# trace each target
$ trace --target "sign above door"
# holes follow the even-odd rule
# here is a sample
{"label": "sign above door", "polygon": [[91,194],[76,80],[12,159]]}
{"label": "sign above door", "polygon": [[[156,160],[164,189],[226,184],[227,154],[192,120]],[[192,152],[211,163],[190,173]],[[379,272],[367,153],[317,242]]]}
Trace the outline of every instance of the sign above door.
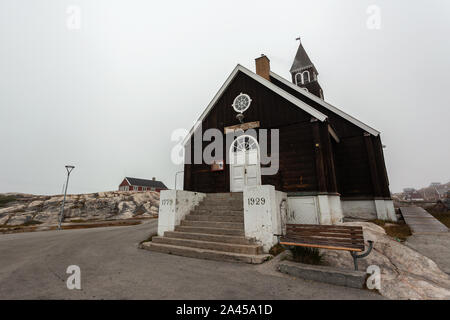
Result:
{"label": "sign above door", "polygon": [[253,122],[243,123],[241,124],[230,126],[224,128],[224,132],[225,134],[232,133],[239,130],[245,131],[249,129],[259,128],[260,127],[260,123],[259,121],[255,121]]}

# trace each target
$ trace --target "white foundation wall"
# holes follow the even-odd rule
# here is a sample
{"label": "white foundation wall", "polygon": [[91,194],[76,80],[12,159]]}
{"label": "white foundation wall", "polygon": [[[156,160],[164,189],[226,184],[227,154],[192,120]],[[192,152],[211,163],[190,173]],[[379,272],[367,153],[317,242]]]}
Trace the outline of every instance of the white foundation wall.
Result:
{"label": "white foundation wall", "polygon": [[397,217],[396,216],[395,211],[392,200],[374,200],[377,215],[378,219],[390,221],[397,221]]}
{"label": "white foundation wall", "polygon": [[158,236],[163,236],[165,231],[174,231],[176,226],[180,224],[182,219],[207,195],[203,193],[180,190],[162,190],[160,193],[160,200],[158,220]]}
{"label": "white foundation wall", "polygon": [[395,212],[392,200],[379,199],[371,200],[341,200],[344,218],[349,219],[358,219],[371,220],[376,219],[392,221],[398,221]]}
{"label": "white foundation wall", "polygon": [[398,220],[397,217],[394,207],[393,200],[385,200],[384,199],[387,212],[387,217],[388,215],[389,220],[394,221],[394,222]]}
{"label": "white foundation wall", "polygon": [[243,191],[244,211],[244,222],[245,236],[254,239],[263,246],[264,251],[268,252],[273,245],[277,244],[277,239],[276,234],[281,234],[285,228],[286,215],[287,211],[287,194],[276,190],[273,185],[260,185],[258,186],[246,186]]}
{"label": "white foundation wall", "polygon": [[339,195],[318,195],[314,196],[288,196],[288,203],[289,211],[287,217],[287,223],[292,224],[336,224],[343,221],[343,212]]}

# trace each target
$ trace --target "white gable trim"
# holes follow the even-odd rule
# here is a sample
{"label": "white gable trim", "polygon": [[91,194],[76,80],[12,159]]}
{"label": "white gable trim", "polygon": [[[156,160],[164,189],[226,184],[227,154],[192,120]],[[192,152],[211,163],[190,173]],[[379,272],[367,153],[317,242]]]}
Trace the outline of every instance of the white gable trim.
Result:
{"label": "white gable trim", "polygon": [[307,97],[318,103],[324,107],[340,116],[369,133],[375,136],[379,136],[380,132],[363,123],[355,118],[351,116],[339,109],[328,103],[311,93],[304,90],[280,76],[270,71],[270,76],[271,76],[286,85]]}
{"label": "white gable trim", "polygon": [[198,119],[195,125],[191,129],[188,134],[183,141],[183,146],[187,143],[189,139],[204,119],[209,113],[215,104],[220,98],[229,85],[236,76],[239,71],[247,75],[279,95],[322,122],[326,120],[327,116],[285,91],[273,84],[269,81],[244,67],[238,64],[224,83]]}

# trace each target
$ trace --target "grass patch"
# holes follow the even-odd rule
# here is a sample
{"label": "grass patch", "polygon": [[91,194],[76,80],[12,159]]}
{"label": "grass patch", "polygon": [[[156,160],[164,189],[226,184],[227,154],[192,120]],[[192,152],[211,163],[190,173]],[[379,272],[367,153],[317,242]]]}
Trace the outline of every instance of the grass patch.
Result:
{"label": "grass patch", "polygon": [[307,264],[315,265],[319,265],[323,264],[323,257],[322,255],[317,248],[310,248],[306,247],[294,246],[294,247],[290,249],[292,253],[292,259],[293,261]]}
{"label": "grass patch", "polygon": [[42,224],[43,222],[35,220],[30,220],[25,222],[20,226],[29,226]]}
{"label": "grass patch", "polygon": [[0,228],[14,229],[13,228],[19,229],[23,227],[26,227],[38,225],[44,223],[36,220],[30,220],[23,223],[24,224],[16,225],[5,225],[7,224],[0,225]]}
{"label": "grass patch", "polygon": [[274,256],[276,256],[284,251],[285,251],[285,247],[284,249],[280,244],[278,244],[274,245],[269,251],[269,255],[270,254]]}
{"label": "grass patch", "polygon": [[12,196],[10,196],[0,195],[0,208],[3,207],[5,207],[8,203],[16,201],[16,198]]}
{"label": "grass patch", "polygon": [[80,223],[89,222],[88,220],[80,219],[75,219],[71,220],[67,220],[66,222],[73,223]]}
{"label": "grass patch", "polygon": [[446,210],[446,208],[435,205],[435,206],[428,208],[426,208],[426,211],[438,220],[443,224],[450,228],[450,210]]}
{"label": "grass patch", "polygon": [[[66,230],[73,229],[85,229],[103,227],[128,226],[137,225],[141,223],[140,221],[106,221],[99,223],[85,224],[63,225],[62,229]],[[40,230],[38,226],[41,222],[35,220],[31,220],[21,225],[0,225],[0,233],[32,232],[33,231]],[[46,227],[46,230],[56,230],[57,226],[54,225]]]}
{"label": "grass patch", "polygon": [[0,228],[9,228],[7,229],[14,228],[20,228],[20,226],[16,225],[10,225],[2,224],[4,225],[0,225]]}
{"label": "grass patch", "polygon": [[137,225],[141,223],[138,221],[116,221],[112,222],[96,223],[91,224],[73,225],[65,225],[61,227],[61,228],[65,230],[74,229],[84,229],[93,228],[104,227],[125,226]]}
{"label": "grass patch", "polygon": [[429,212],[429,213],[443,224],[450,228],[450,213],[439,213]]}
{"label": "grass patch", "polygon": [[377,225],[382,227],[385,231],[387,235],[397,240],[398,241],[405,241],[408,237],[412,235],[411,231],[409,227],[406,223],[402,222],[401,223],[387,222],[383,220],[377,220],[379,219],[375,220],[369,221]]}

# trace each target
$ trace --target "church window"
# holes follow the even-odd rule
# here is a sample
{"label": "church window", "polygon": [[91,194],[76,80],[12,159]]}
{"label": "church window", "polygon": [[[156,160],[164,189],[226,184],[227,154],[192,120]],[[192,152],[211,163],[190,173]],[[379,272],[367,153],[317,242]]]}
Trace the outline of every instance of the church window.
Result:
{"label": "church window", "polygon": [[249,107],[252,101],[249,95],[242,93],[240,93],[234,100],[232,105],[235,111],[239,113],[241,113],[247,110]]}
{"label": "church window", "polygon": [[295,83],[296,85],[304,83],[302,81],[302,75],[301,73],[297,73],[295,76]]}
{"label": "church window", "polygon": [[310,82],[310,75],[309,71],[304,71],[302,74],[302,84],[305,84]]}

